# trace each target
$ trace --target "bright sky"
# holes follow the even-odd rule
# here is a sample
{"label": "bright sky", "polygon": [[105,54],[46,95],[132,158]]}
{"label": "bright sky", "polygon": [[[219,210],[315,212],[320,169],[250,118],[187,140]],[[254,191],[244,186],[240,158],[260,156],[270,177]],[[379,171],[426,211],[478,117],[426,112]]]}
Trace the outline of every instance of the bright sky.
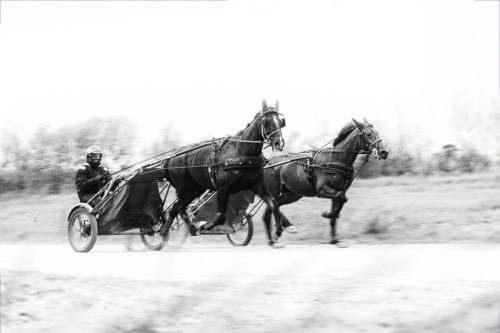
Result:
{"label": "bright sky", "polygon": [[[386,141],[396,142],[404,132],[408,134],[408,140],[427,145],[433,149],[451,141],[464,140],[467,119],[491,119],[493,112],[500,112],[499,93],[499,3],[494,1],[452,0],[382,0],[278,1],[266,0],[129,2],[13,1],[2,0],[0,34],[0,128],[13,128],[25,137],[43,123],[52,128],[81,121],[94,116],[118,115],[131,118],[138,124],[141,143],[157,141],[161,129],[172,125],[187,143],[234,133],[245,126],[259,109],[263,98],[272,104],[278,99],[288,125],[284,135],[296,133],[309,138],[319,131],[327,131],[333,138],[351,117],[368,118]],[[492,137],[490,144],[497,144]]]}

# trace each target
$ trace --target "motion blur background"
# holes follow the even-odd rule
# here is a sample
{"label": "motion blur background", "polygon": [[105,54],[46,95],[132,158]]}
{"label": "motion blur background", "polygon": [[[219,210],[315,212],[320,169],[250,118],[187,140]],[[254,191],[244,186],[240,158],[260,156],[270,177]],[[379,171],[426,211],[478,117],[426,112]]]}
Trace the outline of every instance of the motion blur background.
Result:
{"label": "motion blur background", "polygon": [[[263,332],[499,332],[500,180],[500,136],[499,1],[449,0],[315,0],[143,1],[34,1],[0,0],[0,331],[5,332]],[[138,236],[100,236],[90,254],[74,253],[67,241],[67,214],[78,201],[73,182],[76,170],[85,162],[85,149],[92,144],[104,147],[103,162],[111,171],[183,145],[238,132],[259,112],[263,98],[272,106],[277,99],[288,124],[283,132],[287,151],[300,151],[329,142],[352,117],[371,121],[391,153],[386,161],[370,160],[347,193],[348,200],[338,221],[338,237],[352,246],[344,250],[331,245],[309,246],[329,242],[330,225],[320,214],[331,206],[327,199],[305,198],[281,209],[301,232],[283,235],[284,251],[267,247],[260,216],[254,216],[255,234],[249,247],[233,248],[224,236],[190,237],[182,250],[146,251]]]}
{"label": "motion blur background", "polygon": [[[364,241],[397,241],[500,240],[500,205],[496,201],[500,188],[499,13],[498,2],[464,0],[416,1],[379,0],[337,1],[298,1],[34,2],[1,2],[0,49],[0,217],[2,241],[64,239],[66,212],[77,200],[73,185],[75,170],[85,162],[85,148],[96,143],[105,149],[104,164],[113,171],[151,156],[190,143],[234,133],[243,128],[258,110],[264,97],[272,105],[277,99],[288,124],[284,131],[287,151],[300,151],[329,142],[351,117],[372,122],[391,152],[387,161],[370,161],[356,180],[341,219],[341,234]],[[328,240],[328,225],[318,214],[329,205],[323,200],[306,200],[286,208],[302,232],[290,240],[317,242]]]}

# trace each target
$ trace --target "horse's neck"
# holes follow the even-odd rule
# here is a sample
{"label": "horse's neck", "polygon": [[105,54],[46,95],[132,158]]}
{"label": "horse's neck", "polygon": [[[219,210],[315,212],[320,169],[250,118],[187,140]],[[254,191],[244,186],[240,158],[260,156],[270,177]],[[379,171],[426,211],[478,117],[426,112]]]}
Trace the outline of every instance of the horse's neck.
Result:
{"label": "horse's neck", "polygon": [[332,152],[331,160],[336,162],[340,162],[347,165],[353,165],[356,158],[362,148],[358,131],[354,130],[343,140],[336,145],[333,149],[333,154]]}
{"label": "horse's neck", "polygon": [[[255,120],[242,132],[241,136],[236,138],[242,141],[238,142],[236,141],[234,142],[235,150],[236,154],[240,156],[254,156],[258,155],[262,152],[263,144],[263,140],[262,134],[260,130],[260,120]],[[245,141],[255,141],[253,142],[243,142]]]}

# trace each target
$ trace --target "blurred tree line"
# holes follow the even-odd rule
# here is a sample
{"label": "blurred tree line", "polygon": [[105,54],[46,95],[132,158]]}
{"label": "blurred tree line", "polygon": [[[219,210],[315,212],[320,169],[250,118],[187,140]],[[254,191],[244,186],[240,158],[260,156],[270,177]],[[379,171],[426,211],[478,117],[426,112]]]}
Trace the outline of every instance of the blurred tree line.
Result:
{"label": "blurred tree line", "polygon": [[[359,176],[362,178],[371,178],[381,176],[422,175],[434,175],[468,173],[484,171],[494,164],[493,160],[490,156],[480,152],[476,147],[471,144],[446,144],[430,155],[423,152],[424,147],[413,147],[409,148],[409,139],[404,137],[400,137],[394,142],[385,142],[386,147],[390,152],[387,160],[376,160],[374,156],[370,156],[366,164],[363,164],[364,158],[359,157],[356,161],[354,167],[361,170]],[[284,152],[296,152],[308,149],[320,147],[332,138],[331,134],[326,131],[311,134],[307,134],[302,132],[293,132],[286,136],[286,143]],[[492,151],[492,155],[496,155],[500,157],[500,152]],[[309,142],[320,143],[315,145],[309,144]]]}
{"label": "blurred tree line", "polygon": [[492,165],[492,160],[486,155],[481,153],[475,148],[471,146],[467,146],[463,148],[459,148],[453,144],[446,144],[438,151],[433,154],[429,157],[423,157],[421,153],[412,153],[399,144],[391,147],[389,156],[387,160],[379,161],[372,157],[369,158],[368,163],[362,168],[359,177],[364,178],[382,176],[417,175],[437,175],[467,173],[478,172],[486,170]]}
{"label": "blurred tree line", "polygon": [[[95,118],[82,123],[51,130],[44,127],[39,129],[28,143],[22,144],[15,132],[4,132],[0,134],[0,193],[16,191],[26,191],[36,193],[58,193],[64,190],[74,190],[74,178],[76,170],[86,162],[85,151],[90,145],[99,145],[106,151],[102,163],[113,172],[134,163],[155,155],[181,146],[178,133],[170,128],[161,131],[162,136],[159,141],[153,142],[139,151],[136,142],[136,129],[133,122],[127,119],[114,117],[115,118]],[[401,143],[389,145],[390,152],[388,160],[378,161],[371,157],[360,173],[360,177],[445,174],[482,171],[488,169],[492,163],[491,159],[471,146],[458,147],[452,144],[445,145],[431,156],[423,157],[419,151],[411,152]],[[287,150],[297,151],[312,148],[306,144],[305,138],[300,138],[300,133],[292,133],[287,141]],[[323,141],[315,138],[312,142]]]}
{"label": "blurred tree line", "polygon": [[[22,144],[16,133],[10,132],[3,132],[0,137],[0,193],[16,191],[25,191],[37,193],[58,193],[65,189],[74,189],[74,178],[77,169],[86,163],[86,149],[92,145],[100,145],[104,150],[103,164],[113,172],[142,159],[169,149],[175,148],[177,145],[172,134],[165,135],[160,142],[152,143],[150,147],[143,148],[140,152],[136,152],[136,129],[133,122],[123,118],[109,117],[107,118],[95,118],[78,124],[50,130],[45,127],[39,128],[28,143]],[[172,131],[162,131],[167,134]]]}

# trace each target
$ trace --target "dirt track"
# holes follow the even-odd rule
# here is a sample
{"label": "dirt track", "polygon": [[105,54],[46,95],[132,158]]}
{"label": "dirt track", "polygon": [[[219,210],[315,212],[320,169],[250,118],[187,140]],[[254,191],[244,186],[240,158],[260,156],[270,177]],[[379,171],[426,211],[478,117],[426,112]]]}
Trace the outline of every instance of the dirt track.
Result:
{"label": "dirt track", "polygon": [[278,250],[262,246],[235,248],[225,245],[215,246],[187,245],[183,250],[156,252],[125,252],[124,247],[102,245],[98,244],[90,254],[75,254],[68,245],[42,246],[0,246],[0,267],[2,274],[2,333],[19,332],[207,332],[235,331],[250,332],[302,331],[347,332],[500,332],[500,297],[500,246],[492,245],[358,245],[344,249],[327,246],[291,246]]}

